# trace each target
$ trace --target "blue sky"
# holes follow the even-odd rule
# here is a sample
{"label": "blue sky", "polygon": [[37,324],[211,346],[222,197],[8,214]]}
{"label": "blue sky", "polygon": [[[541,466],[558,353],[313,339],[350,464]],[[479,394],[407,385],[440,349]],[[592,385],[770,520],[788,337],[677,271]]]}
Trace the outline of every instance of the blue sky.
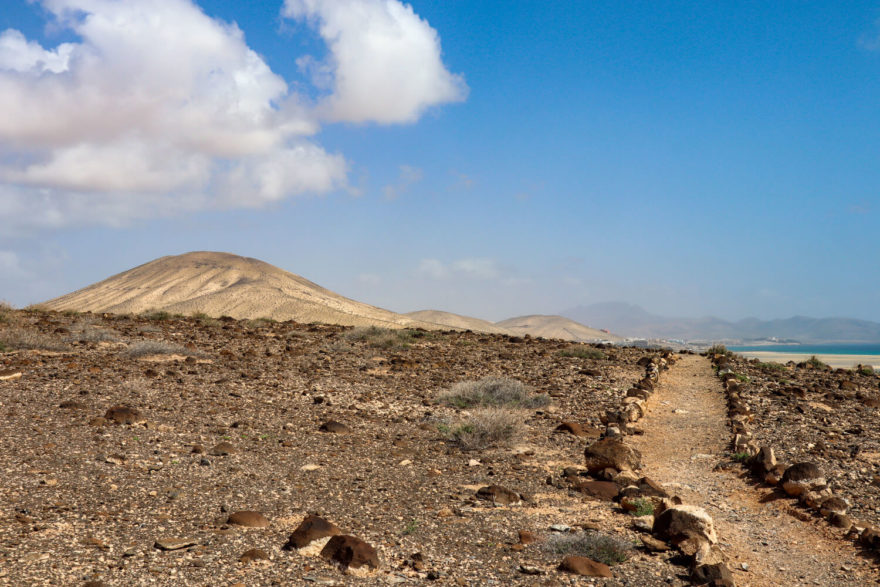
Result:
{"label": "blue sky", "polygon": [[[38,111],[36,119],[0,128],[0,266],[0,298],[22,305],[54,297],[160,256],[195,250],[221,250],[262,259],[353,298],[398,311],[436,308],[496,320],[529,313],[556,313],[579,304],[622,300],[665,315],[740,317],[847,316],[880,321],[877,224],[880,201],[880,2],[544,2],[350,0],[220,1],[159,0],[109,3],[105,0],[5,0],[0,30],[0,85],[15,88],[22,114]],[[170,18],[133,36],[112,31],[146,19],[128,4],[140,4]],[[155,40],[173,20],[169,51]],[[63,79],[69,101],[52,94],[55,78]],[[226,114],[230,92],[246,118]],[[60,44],[75,46],[67,62]]]}

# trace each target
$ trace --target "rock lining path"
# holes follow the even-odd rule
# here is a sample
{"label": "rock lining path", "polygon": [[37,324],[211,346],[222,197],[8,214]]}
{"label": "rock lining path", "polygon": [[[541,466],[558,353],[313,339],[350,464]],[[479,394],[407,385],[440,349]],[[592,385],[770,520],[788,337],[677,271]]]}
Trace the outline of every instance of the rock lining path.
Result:
{"label": "rock lining path", "polygon": [[739,466],[729,470],[715,470],[715,465],[724,460],[731,438],[723,389],[706,358],[696,355],[683,355],[679,361],[661,377],[661,385],[647,402],[647,417],[641,421],[644,434],[632,437],[627,441],[643,453],[643,472],[682,498],[685,503],[702,506],[714,518],[721,548],[728,558],[739,586],[770,587],[809,585],[860,586],[880,584],[880,575],[873,561],[861,555],[857,549],[840,539],[841,531],[828,526],[787,498],[773,499],[774,491],[766,486],[757,485],[745,476]]}

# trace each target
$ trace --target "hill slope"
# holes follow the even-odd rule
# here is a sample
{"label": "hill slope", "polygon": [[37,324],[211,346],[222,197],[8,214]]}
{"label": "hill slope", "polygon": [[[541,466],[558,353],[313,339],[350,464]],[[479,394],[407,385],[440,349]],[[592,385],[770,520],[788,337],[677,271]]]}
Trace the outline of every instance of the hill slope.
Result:
{"label": "hill slope", "polygon": [[480,319],[437,310],[424,310],[406,313],[404,315],[416,320],[424,322],[428,322],[455,329],[468,330],[479,332],[505,334],[512,334],[509,330],[485,320]]}
{"label": "hill slope", "polygon": [[301,277],[259,260],[226,253],[208,252],[192,252],[180,255],[163,257],[119,274],[75,292],[45,302],[40,306],[53,310],[68,310],[115,313],[140,313],[152,309],[187,315],[199,312],[212,316],[224,315],[239,319],[271,318],[277,320],[292,320],[305,323],[316,322],[355,326],[377,326],[393,328],[414,327],[437,329],[437,325],[417,320],[343,297]]}
{"label": "hill slope", "polygon": [[589,327],[561,316],[530,315],[508,319],[495,323],[498,326],[521,335],[529,334],[534,337],[552,338],[580,342],[613,341],[623,340],[619,336]]}

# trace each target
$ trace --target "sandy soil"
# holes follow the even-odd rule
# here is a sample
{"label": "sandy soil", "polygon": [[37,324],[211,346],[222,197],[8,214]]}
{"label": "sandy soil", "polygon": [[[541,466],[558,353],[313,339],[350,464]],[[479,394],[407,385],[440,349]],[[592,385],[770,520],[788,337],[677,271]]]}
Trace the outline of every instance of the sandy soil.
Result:
{"label": "sandy soil", "polygon": [[796,517],[801,511],[788,499],[775,500],[773,490],[757,488],[731,470],[716,470],[716,465],[723,460],[731,438],[727,425],[725,398],[720,382],[716,379],[707,358],[691,355],[685,356],[663,377],[659,391],[649,399],[644,435],[633,437],[631,441],[643,454],[644,473],[677,493],[685,502],[703,507],[714,519],[722,548],[740,586],[764,587],[808,585],[865,585],[877,583],[876,571],[830,528],[811,519],[804,521]]}
{"label": "sandy soil", "polygon": [[[880,369],[880,355],[851,355],[829,354],[821,354],[816,355],[818,359],[834,368],[850,368],[860,364],[863,365],[871,365],[876,369]],[[802,362],[807,360],[813,355],[809,354],[787,353],[764,351],[743,351],[736,353],[747,358],[755,358],[765,362],[787,363],[788,361]]]}

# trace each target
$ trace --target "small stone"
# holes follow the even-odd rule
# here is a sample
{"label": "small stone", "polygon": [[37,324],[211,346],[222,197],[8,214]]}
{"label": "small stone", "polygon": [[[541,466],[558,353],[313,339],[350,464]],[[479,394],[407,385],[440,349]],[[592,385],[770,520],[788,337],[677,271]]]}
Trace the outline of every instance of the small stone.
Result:
{"label": "small stone", "polygon": [[269,520],[260,513],[255,511],[239,511],[228,516],[226,524],[237,525],[245,527],[267,527],[270,525]]}
{"label": "small stone", "polygon": [[269,560],[269,555],[264,551],[260,549],[256,548],[252,548],[243,553],[239,558],[239,561],[246,564],[251,562],[265,560]]}
{"label": "small stone", "polygon": [[523,564],[524,565],[520,565],[518,569],[520,573],[527,575],[536,576],[545,574],[543,570],[537,567]]}
{"label": "small stone", "polygon": [[809,462],[801,462],[790,466],[785,472],[782,477],[781,482],[783,489],[791,496],[796,497],[812,489],[813,487],[825,485],[826,481],[821,472],[816,464]]}
{"label": "small stone", "polygon": [[4,381],[17,379],[22,377],[22,372],[14,369],[5,369],[0,371],[0,381]]}
{"label": "small stone", "polygon": [[564,557],[559,567],[560,570],[582,576],[599,577],[613,577],[610,567],[604,564],[582,556],[573,555],[569,555]]}
{"label": "small stone", "polygon": [[667,551],[671,548],[669,546],[666,542],[657,539],[651,536],[646,535],[639,538],[646,549],[651,552],[662,552]]}
{"label": "small stone", "polygon": [[236,448],[231,443],[226,441],[222,441],[210,449],[209,454],[212,456],[227,456],[236,452]]}
{"label": "small stone", "polygon": [[518,534],[519,539],[519,543],[525,545],[534,543],[540,541],[540,536],[536,533],[525,530],[520,530]]}
{"label": "small stone", "polygon": [[587,435],[583,428],[579,423],[566,421],[558,425],[555,429],[556,432],[563,433],[567,433],[577,437],[583,437]]}
{"label": "small stone", "polygon": [[319,431],[328,433],[339,434],[347,434],[351,432],[351,429],[346,425],[341,423],[334,420],[329,420],[323,424],[319,427]]}
{"label": "small stone", "polygon": [[620,489],[616,483],[607,481],[581,481],[574,484],[574,489],[590,497],[603,501],[612,501],[618,496]]}
{"label": "small stone", "polygon": [[480,488],[475,495],[480,499],[492,501],[496,505],[511,505],[521,502],[521,497],[518,493],[498,485],[493,485]]}
{"label": "small stone", "polygon": [[161,550],[172,551],[188,548],[196,545],[198,543],[194,539],[182,538],[159,538],[154,542],[154,547]]}
{"label": "small stone", "polygon": [[107,421],[116,423],[122,425],[132,425],[141,420],[139,411],[137,409],[121,405],[110,408],[105,414],[104,417]]}
{"label": "small stone", "polygon": [[585,449],[585,461],[587,469],[592,473],[598,472],[610,468],[620,471],[625,469],[634,470],[640,468],[641,462],[641,454],[636,450],[616,438],[605,438],[592,444]]}
{"label": "small stone", "polygon": [[321,468],[321,466],[316,464],[307,464],[300,467],[300,470],[307,472],[309,472],[317,470]]}
{"label": "small stone", "polygon": [[549,527],[550,530],[555,532],[566,533],[571,531],[571,527],[567,525],[563,524],[554,524]]}

